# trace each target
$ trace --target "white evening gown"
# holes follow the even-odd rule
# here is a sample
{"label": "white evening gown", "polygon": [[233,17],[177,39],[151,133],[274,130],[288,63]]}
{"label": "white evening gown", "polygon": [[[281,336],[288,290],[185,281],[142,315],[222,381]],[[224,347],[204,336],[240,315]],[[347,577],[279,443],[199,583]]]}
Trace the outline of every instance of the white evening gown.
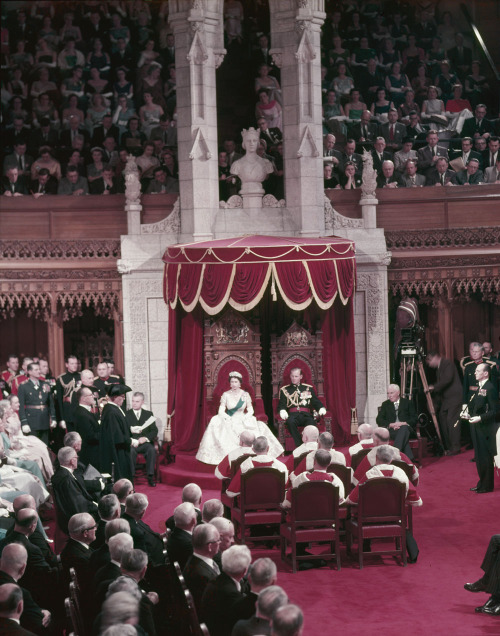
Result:
{"label": "white evening gown", "polygon": [[[243,391],[236,397],[229,390],[222,395],[218,414],[211,419],[201,441],[196,457],[200,461],[207,464],[218,465],[226,455],[235,448],[239,446],[239,434],[246,429],[253,431],[256,436],[265,436],[269,443],[269,455],[277,457],[283,453],[284,449],[265,423],[259,421],[255,418],[250,396],[247,392]],[[227,411],[233,412],[231,416]]]}

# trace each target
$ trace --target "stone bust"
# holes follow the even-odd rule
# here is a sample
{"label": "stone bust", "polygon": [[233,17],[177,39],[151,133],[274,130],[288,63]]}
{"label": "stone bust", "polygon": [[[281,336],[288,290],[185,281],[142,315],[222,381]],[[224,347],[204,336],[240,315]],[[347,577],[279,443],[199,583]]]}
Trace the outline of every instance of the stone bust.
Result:
{"label": "stone bust", "polygon": [[257,153],[260,137],[260,132],[252,128],[242,130],[242,135],[243,141],[242,145],[246,152],[242,158],[234,162],[231,166],[230,172],[240,178],[242,185],[240,193],[244,198],[244,194],[256,194],[263,195],[264,191],[261,184],[269,174],[273,172],[273,168],[272,164],[269,160],[261,158]]}

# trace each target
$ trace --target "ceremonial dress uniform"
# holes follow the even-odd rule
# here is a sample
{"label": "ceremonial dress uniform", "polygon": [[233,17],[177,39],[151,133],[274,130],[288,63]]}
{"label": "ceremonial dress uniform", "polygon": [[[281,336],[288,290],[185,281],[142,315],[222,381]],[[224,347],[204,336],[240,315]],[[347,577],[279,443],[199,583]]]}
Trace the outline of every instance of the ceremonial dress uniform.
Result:
{"label": "ceremonial dress uniform", "polygon": [[8,393],[9,395],[12,389],[12,383],[16,376],[15,372],[13,372],[9,369],[4,370],[0,375],[0,381],[4,383],[3,389]]}
{"label": "ceremonial dress uniform", "polygon": [[[463,369],[463,387],[462,404],[468,404],[471,399],[476,392],[478,387],[478,382],[475,376],[475,372],[479,364],[488,364],[490,372],[489,380],[493,385],[496,392],[496,397],[498,400],[498,375],[495,363],[489,359],[483,356],[477,362],[466,356],[462,367]],[[472,436],[472,428],[467,419],[461,419],[461,433],[463,441],[469,445],[473,443]]]}
{"label": "ceremonial dress uniform", "polygon": [[67,372],[58,376],[56,383],[56,400],[58,415],[58,422],[65,421],[68,431],[73,430],[73,410],[71,402],[73,393],[81,386],[80,373],[76,372]]}
{"label": "ceremonial dress uniform", "polygon": [[476,459],[476,466],[479,478],[476,489],[480,492],[488,492],[494,489],[494,458],[496,451],[496,431],[499,425],[495,423],[495,415],[497,408],[498,392],[490,379],[485,382],[481,382],[472,396],[468,404],[468,410],[471,417],[480,416],[481,420],[478,424],[470,424],[471,435],[474,447]]}
{"label": "ceremonial dress uniform", "polygon": [[111,375],[106,378],[102,378],[98,376],[94,377],[94,381],[93,384],[96,389],[98,393],[100,398],[108,396],[108,389],[110,385],[115,384],[124,384],[123,379],[116,375]]}
{"label": "ceremonial dress uniform", "polygon": [[18,395],[18,393],[20,385],[28,380],[28,376],[24,374],[21,374],[16,376],[12,379],[11,384],[11,393],[14,395]]}
{"label": "ceremonial dress uniform", "polygon": [[301,436],[298,430],[298,426],[317,425],[313,416],[313,411],[325,408],[316,395],[312,385],[302,383],[298,384],[290,384],[280,388],[279,398],[278,411],[285,410],[289,414],[286,423],[297,447],[302,443]]}
{"label": "ceremonial dress uniform", "polygon": [[19,415],[22,426],[28,425],[33,433],[46,444],[48,444],[49,436],[50,421],[55,419],[55,412],[53,399],[50,390],[50,386],[45,382],[40,380],[36,383],[30,379],[19,386],[19,390],[18,395],[20,404]]}

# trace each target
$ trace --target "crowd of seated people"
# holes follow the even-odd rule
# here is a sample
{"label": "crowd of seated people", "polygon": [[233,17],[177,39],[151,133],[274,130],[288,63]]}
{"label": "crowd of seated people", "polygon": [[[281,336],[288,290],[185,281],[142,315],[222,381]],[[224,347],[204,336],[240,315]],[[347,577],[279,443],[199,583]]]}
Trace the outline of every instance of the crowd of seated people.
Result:
{"label": "crowd of seated people", "polygon": [[[123,171],[129,154],[144,158],[139,164],[143,192],[178,192],[177,155],[175,56],[174,39],[168,25],[168,3],[128,2],[100,3],[50,2],[17,4],[11,9],[8,2],[2,6],[2,29],[1,52],[2,80],[1,94],[2,168],[2,195],[13,196],[56,194],[73,195],[124,193]],[[165,176],[156,180],[151,168],[162,168]]]}
{"label": "crowd of seated people", "polygon": [[[469,45],[453,24],[453,17],[448,11],[431,13],[429,8],[397,4],[337,2],[327,15],[322,34],[322,74],[324,153],[325,171],[325,188],[354,189],[363,165],[356,165],[355,177],[349,179],[345,174],[346,162],[341,157],[343,147],[354,144],[359,157],[366,150],[372,153],[374,166],[378,176],[378,187],[391,188],[496,183],[500,180],[499,144],[500,122],[495,111],[494,93]],[[435,154],[446,159],[446,179],[442,179]],[[426,149],[439,147],[430,160]]]}

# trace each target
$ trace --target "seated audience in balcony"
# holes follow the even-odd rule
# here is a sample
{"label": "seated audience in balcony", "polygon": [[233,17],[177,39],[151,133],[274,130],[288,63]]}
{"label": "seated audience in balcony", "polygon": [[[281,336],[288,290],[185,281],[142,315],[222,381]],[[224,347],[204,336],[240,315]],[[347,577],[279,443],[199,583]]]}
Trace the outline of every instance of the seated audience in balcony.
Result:
{"label": "seated audience in balcony", "polygon": [[382,43],[382,48],[380,52],[378,57],[380,64],[384,69],[386,73],[389,73],[393,64],[396,62],[401,62],[401,58],[400,51],[395,48],[395,41],[390,37],[385,37]]}
{"label": "seated audience in balcony", "polygon": [[418,104],[422,105],[427,96],[429,85],[431,87],[432,81],[428,73],[427,65],[424,63],[418,66],[416,76],[412,78],[411,83],[413,89],[415,93],[415,100]]}
{"label": "seated audience in balcony", "polygon": [[46,67],[41,67],[38,71],[38,80],[34,81],[31,86],[30,95],[33,98],[37,98],[43,93],[47,93],[53,97],[59,93],[58,88],[55,82],[50,79],[49,69]]}
{"label": "seated audience in balcony", "polygon": [[[460,140],[461,144],[461,148],[452,150],[449,151],[450,160],[454,169],[464,169],[467,165],[470,159],[474,158],[479,161],[479,168],[483,170],[483,154],[472,149],[473,141],[471,137],[465,137]],[[461,163],[457,162],[457,159],[461,160]]]}
{"label": "seated audience in balcony", "polygon": [[359,78],[356,83],[356,86],[363,95],[370,107],[374,100],[375,102],[377,90],[385,84],[385,74],[377,66],[377,62],[375,58],[368,60],[366,68],[360,73]]}
{"label": "seated audience in balcony", "polygon": [[101,76],[101,71],[96,67],[94,66],[90,68],[90,76],[85,87],[85,90],[87,98],[95,94],[101,94],[108,102],[113,96],[113,90],[108,80]]}
{"label": "seated audience in balcony", "polygon": [[338,65],[337,70],[337,74],[332,81],[330,87],[331,90],[335,91],[339,103],[346,101],[351,91],[355,86],[353,78],[348,73],[347,65],[342,60]]}
{"label": "seated audience in balcony", "polygon": [[83,53],[76,48],[74,38],[69,38],[57,58],[57,64],[60,70],[69,75],[72,70],[77,66],[83,67],[85,64],[85,59]]}
{"label": "seated audience in balcony", "polygon": [[473,64],[472,57],[472,50],[468,47],[464,45],[464,36],[460,33],[456,33],[454,38],[455,42],[455,46],[452,46],[448,51],[448,58],[452,66],[456,69],[461,80],[463,81],[471,71],[471,65]]}
{"label": "seated audience in balcony", "polygon": [[415,100],[415,94],[413,89],[410,89],[405,92],[404,101],[398,108],[398,113],[399,119],[403,124],[408,125],[410,121],[410,114],[413,112],[420,113],[420,107]]}
{"label": "seated audience in balcony", "polygon": [[416,164],[417,158],[417,151],[413,149],[413,139],[406,137],[403,140],[403,145],[402,149],[395,153],[393,159],[395,166],[395,171],[400,174],[405,172],[408,160],[413,160]]}
{"label": "seated audience in balcony", "polygon": [[330,163],[325,163],[323,167],[324,175],[323,174],[324,180],[324,189],[331,189],[335,188],[338,184],[337,178],[333,175],[333,165]]}
{"label": "seated audience in balcony", "polygon": [[372,147],[375,140],[378,135],[378,124],[374,121],[372,121],[372,116],[370,110],[364,110],[361,115],[361,119],[350,127],[351,136],[357,143],[360,149],[365,149],[370,150]]}
{"label": "seated audience in balcony", "polygon": [[388,118],[388,114],[389,110],[394,108],[392,101],[386,99],[386,89],[383,87],[379,87],[376,92],[376,96],[375,100],[372,104],[370,109],[373,116],[381,123],[387,122]]}
{"label": "seated audience in balcony", "polygon": [[89,180],[89,194],[95,194],[108,195],[120,192],[118,181],[113,172],[113,167],[107,163],[102,166],[101,176],[91,181]]}
{"label": "seated audience in balcony", "polygon": [[9,107],[5,114],[5,121],[7,125],[14,123],[15,119],[22,119],[24,124],[29,125],[30,123],[30,118],[28,112],[25,107],[23,98],[19,96],[14,96],[10,101]]}
{"label": "seated audience in balcony", "polygon": [[86,117],[85,124],[92,138],[95,130],[99,127],[103,125],[103,119],[107,114],[109,117],[109,122],[111,125],[111,117],[109,108],[106,104],[102,95],[98,93],[92,95]]}
{"label": "seated audience in balcony", "polygon": [[28,96],[28,88],[27,84],[23,80],[23,71],[21,67],[13,67],[9,81],[7,83],[7,89],[9,93],[13,96],[15,95],[20,97],[25,100]]}
{"label": "seated audience in balcony", "polygon": [[471,65],[471,73],[465,77],[465,94],[470,101],[473,107],[475,107],[488,99],[487,97],[490,90],[490,87],[485,76],[481,74],[481,69],[479,61],[473,61]]}
{"label": "seated audience in balcony", "polygon": [[33,100],[32,119],[32,124],[34,128],[40,128],[40,121],[45,118],[48,118],[54,128],[59,128],[60,124],[59,114],[54,104],[51,100],[48,93],[41,93],[38,98]]}
{"label": "seated audience in balcony", "polygon": [[50,119],[46,118],[42,118],[40,121],[40,128],[34,130],[28,140],[30,151],[34,156],[39,155],[39,148],[42,146],[57,147],[59,144],[59,136],[56,130],[51,125]]}
{"label": "seated audience in balcony", "polygon": [[453,185],[453,179],[456,173],[448,168],[448,159],[444,156],[438,156],[434,166],[427,169],[425,173],[426,181],[426,185],[431,186],[449,186]]}
{"label": "seated audience in balcony", "polygon": [[58,187],[58,195],[69,195],[76,196],[87,195],[89,192],[87,179],[79,174],[77,167],[69,165],[67,169],[66,177],[61,180]]}
{"label": "seated audience in balcony", "polygon": [[267,90],[261,89],[258,93],[258,101],[255,107],[255,115],[257,119],[262,117],[265,118],[268,123],[269,128],[277,128],[282,129],[282,116],[281,107],[276,100],[270,100]]}
{"label": "seated audience in balcony", "polygon": [[417,173],[417,164],[416,160],[410,159],[405,164],[404,174],[401,177],[402,185],[405,187],[421,187],[426,185],[426,180],[425,176]]}
{"label": "seated audience in balcony", "polygon": [[463,137],[482,137],[486,139],[493,133],[493,126],[490,120],[486,118],[487,109],[486,105],[481,103],[476,106],[474,113],[474,117],[467,119],[464,123],[461,135]]}
{"label": "seated audience in balcony", "polygon": [[446,147],[438,145],[439,137],[436,130],[429,130],[426,136],[427,145],[418,150],[418,165],[419,171],[427,177],[429,176],[429,172],[436,164],[440,156],[448,159],[448,151]]}
{"label": "seated audience in balcony", "polygon": [[466,168],[456,173],[452,180],[455,185],[478,185],[483,183],[483,172],[479,168],[479,161],[474,158],[470,158]]}
{"label": "seated audience in balcony", "polygon": [[427,98],[423,103],[421,113],[421,119],[425,122],[432,122],[443,126],[447,125],[447,117],[444,115],[445,109],[443,100],[438,98],[438,89],[434,86],[430,86],[428,90]]}
{"label": "seated audience in balcony", "polygon": [[488,138],[487,149],[483,150],[482,157],[482,164],[484,168],[491,167],[495,166],[497,159],[500,155],[499,153],[500,143],[500,138],[496,136],[491,136]]}
{"label": "seated audience in balcony", "polygon": [[440,63],[445,59],[446,55],[444,48],[442,46],[442,42],[440,37],[436,35],[432,40],[432,45],[430,49],[426,53],[426,61],[429,66],[432,76],[436,76],[439,72],[440,68]]}
{"label": "seated audience in balcony", "polygon": [[347,162],[344,166],[343,174],[340,176],[339,181],[338,189],[341,188],[346,190],[351,189],[359,189],[362,184],[362,178],[360,174],[356,174],[356,165],[352,162]]}
{"label": "seated audience in balcony", "polygon": [[368,68],[368,61],[373,59],[377,63],[377,54],[375,49],[370,47],[368,37],[361,37],[359,41],[359,46],[353,50],[351,58],[351,66],[356,67]]}
{"label": "seated audience in balcony", "polygon": [[92,162],[86,165],[87,178],[89,183],[90,184],[97,179],[101,178],[104,165],[103,156],[103,152],[101,148],[97,147],[93,147],[91,150],[91,154]]}
{"label": "seated audience in balcony", "polygon": [[31,182],[29,188],[29,192],[36,198],[48,194],[57,195],[58,185],[58,180],[52,176],[47,168],[41,168],[35,177]]}
{"label": "seated audience in balcony", "polygon": [[466,109],[470,110],[472,112],[473,108],[470,103],[468,99],[462,98],[463,89],[462,85],[458,83],[453,86],[453,97],[449,99],[446,103],[446,111],[452,113],[458,113]]}
{"label": "seated audience in balcony", "polygon": [[153,172],[154,177],[147,186],[146,193],[149,194],[154,194],[179,193],[179,185],[178,181],[170,176],[167,176],[167,173],[163,167],[159,166]]}
{"label": "seated audience in balcony", "polygon": [[13,166],[18,167],[19,175],[28,178],[30,177],[30,172],[33,161],[33,157],[26,154],[27,148],[27,142],[23,139],[19,139],[14,146],[14,152],[6,156],[3,163],[4,173],[7,167],[11,167]]}
{"label": "seated audience in balcony", "polygon": [[347,162],[352,162],[356,167],[356,173],[361,174],[363,167],[363,163],[361,155],[355,152],[356,148],[356,142],[352,139],[347,139],[345,144],[344,151],[340,157],[340,164],[339,169],[342,173]]}
{"label": "seated audience in balcony", "polygon": [[31,178],[36,180],[36,176],[40,169],[45,168],[49,170],[50,175],[54,177],[59,181],[62,175],[60,162],[52,156],[52,149],[48,146],[41,146],[39,150],[40,155],[33,163],[31,167]]}
{"label": "seated audience in balcony", "polygon": [[389,188],[393,189],[395,188],[402,187],[403,185],[401,178],[394,170],[394,163],[390,160],[385,160],[382,164],[382,175],[379,175],[377,179],[377,187],[382,188]]}
{"label": "seated audience in balcony", "polygon": [[349,100],[346,104],[344,110],[346,117],[352,120],[360,120],[363,112],[367,110],[367,107],[365,103],[361,101],[360,96],[360,91],[355,88],[353,88],[350,92]]}
{"label": "seated audience in balcony", "polygon": [[402,55],[403,67],[404,72],[412,79],[417,75],[417,70],[420,63],[425,61],[425,54],[424,49],[417,45],[417,37],[413,34],[409,34],[407,39],[408,45],[403,51]]}
{"label": "seated audience in balcony", "polygon": [[382,166],[383,162],[392,158],[391,153],[385,150],[386,146],[385,138],[378,136],[375,140],[373,149],[371,152],[373,160],[373,169],[377,172],[378,176],[382,176]]}
{"label": "seated audience in balcony", "polygon": [[397,122],[398,114],[396,108],[391,108],[388,112],[388,121],[380,126],[380,136],[384,137],[388,151],[395,152],[401,149],[403,144],[403,140],[406,136],[406,128],[404,124]]}
{"label": "seated audience in balcony", "polygon": [[486,168],[484,172],[485,176],[484,183],[500,183],[500,157],[497,157],[495,166]]}
{"label": "seated audience in balcony", "polygon": [[451,71],[449,60],[443,60],[440,65],[440,73],[436,77],[435,81],[436,85],[441,92],[441,97],[445,102],[449,100],[453,97],[453,86],[459,82],[457,75]]}
{"label": "seated audience in balcony", "polygon": [[85,157],[82,150],[75,148],[64,150],[63,161],[62,174],[66,174],[69,165],[71,165],[77,168],[80,176],[86,177],[87,173],[86,172]]}
{"label": "seated audience in balcony", "polygon": [[405,100],[405,96],[406,92],[411,90],[411,85],[406,74],[401,72],[401,63],[399,61],[392,63],[391,71],[385,80],[385,86],[395,107],[398,108]]}
{"label": "seated audience in balcony", "polygon": [[10,166],[5,171],[5,175],[2,179],[2,194],[5,196],[10,196],[19,197],[28,194],[28,192],[24,177],[20,176],[17,167]]}

